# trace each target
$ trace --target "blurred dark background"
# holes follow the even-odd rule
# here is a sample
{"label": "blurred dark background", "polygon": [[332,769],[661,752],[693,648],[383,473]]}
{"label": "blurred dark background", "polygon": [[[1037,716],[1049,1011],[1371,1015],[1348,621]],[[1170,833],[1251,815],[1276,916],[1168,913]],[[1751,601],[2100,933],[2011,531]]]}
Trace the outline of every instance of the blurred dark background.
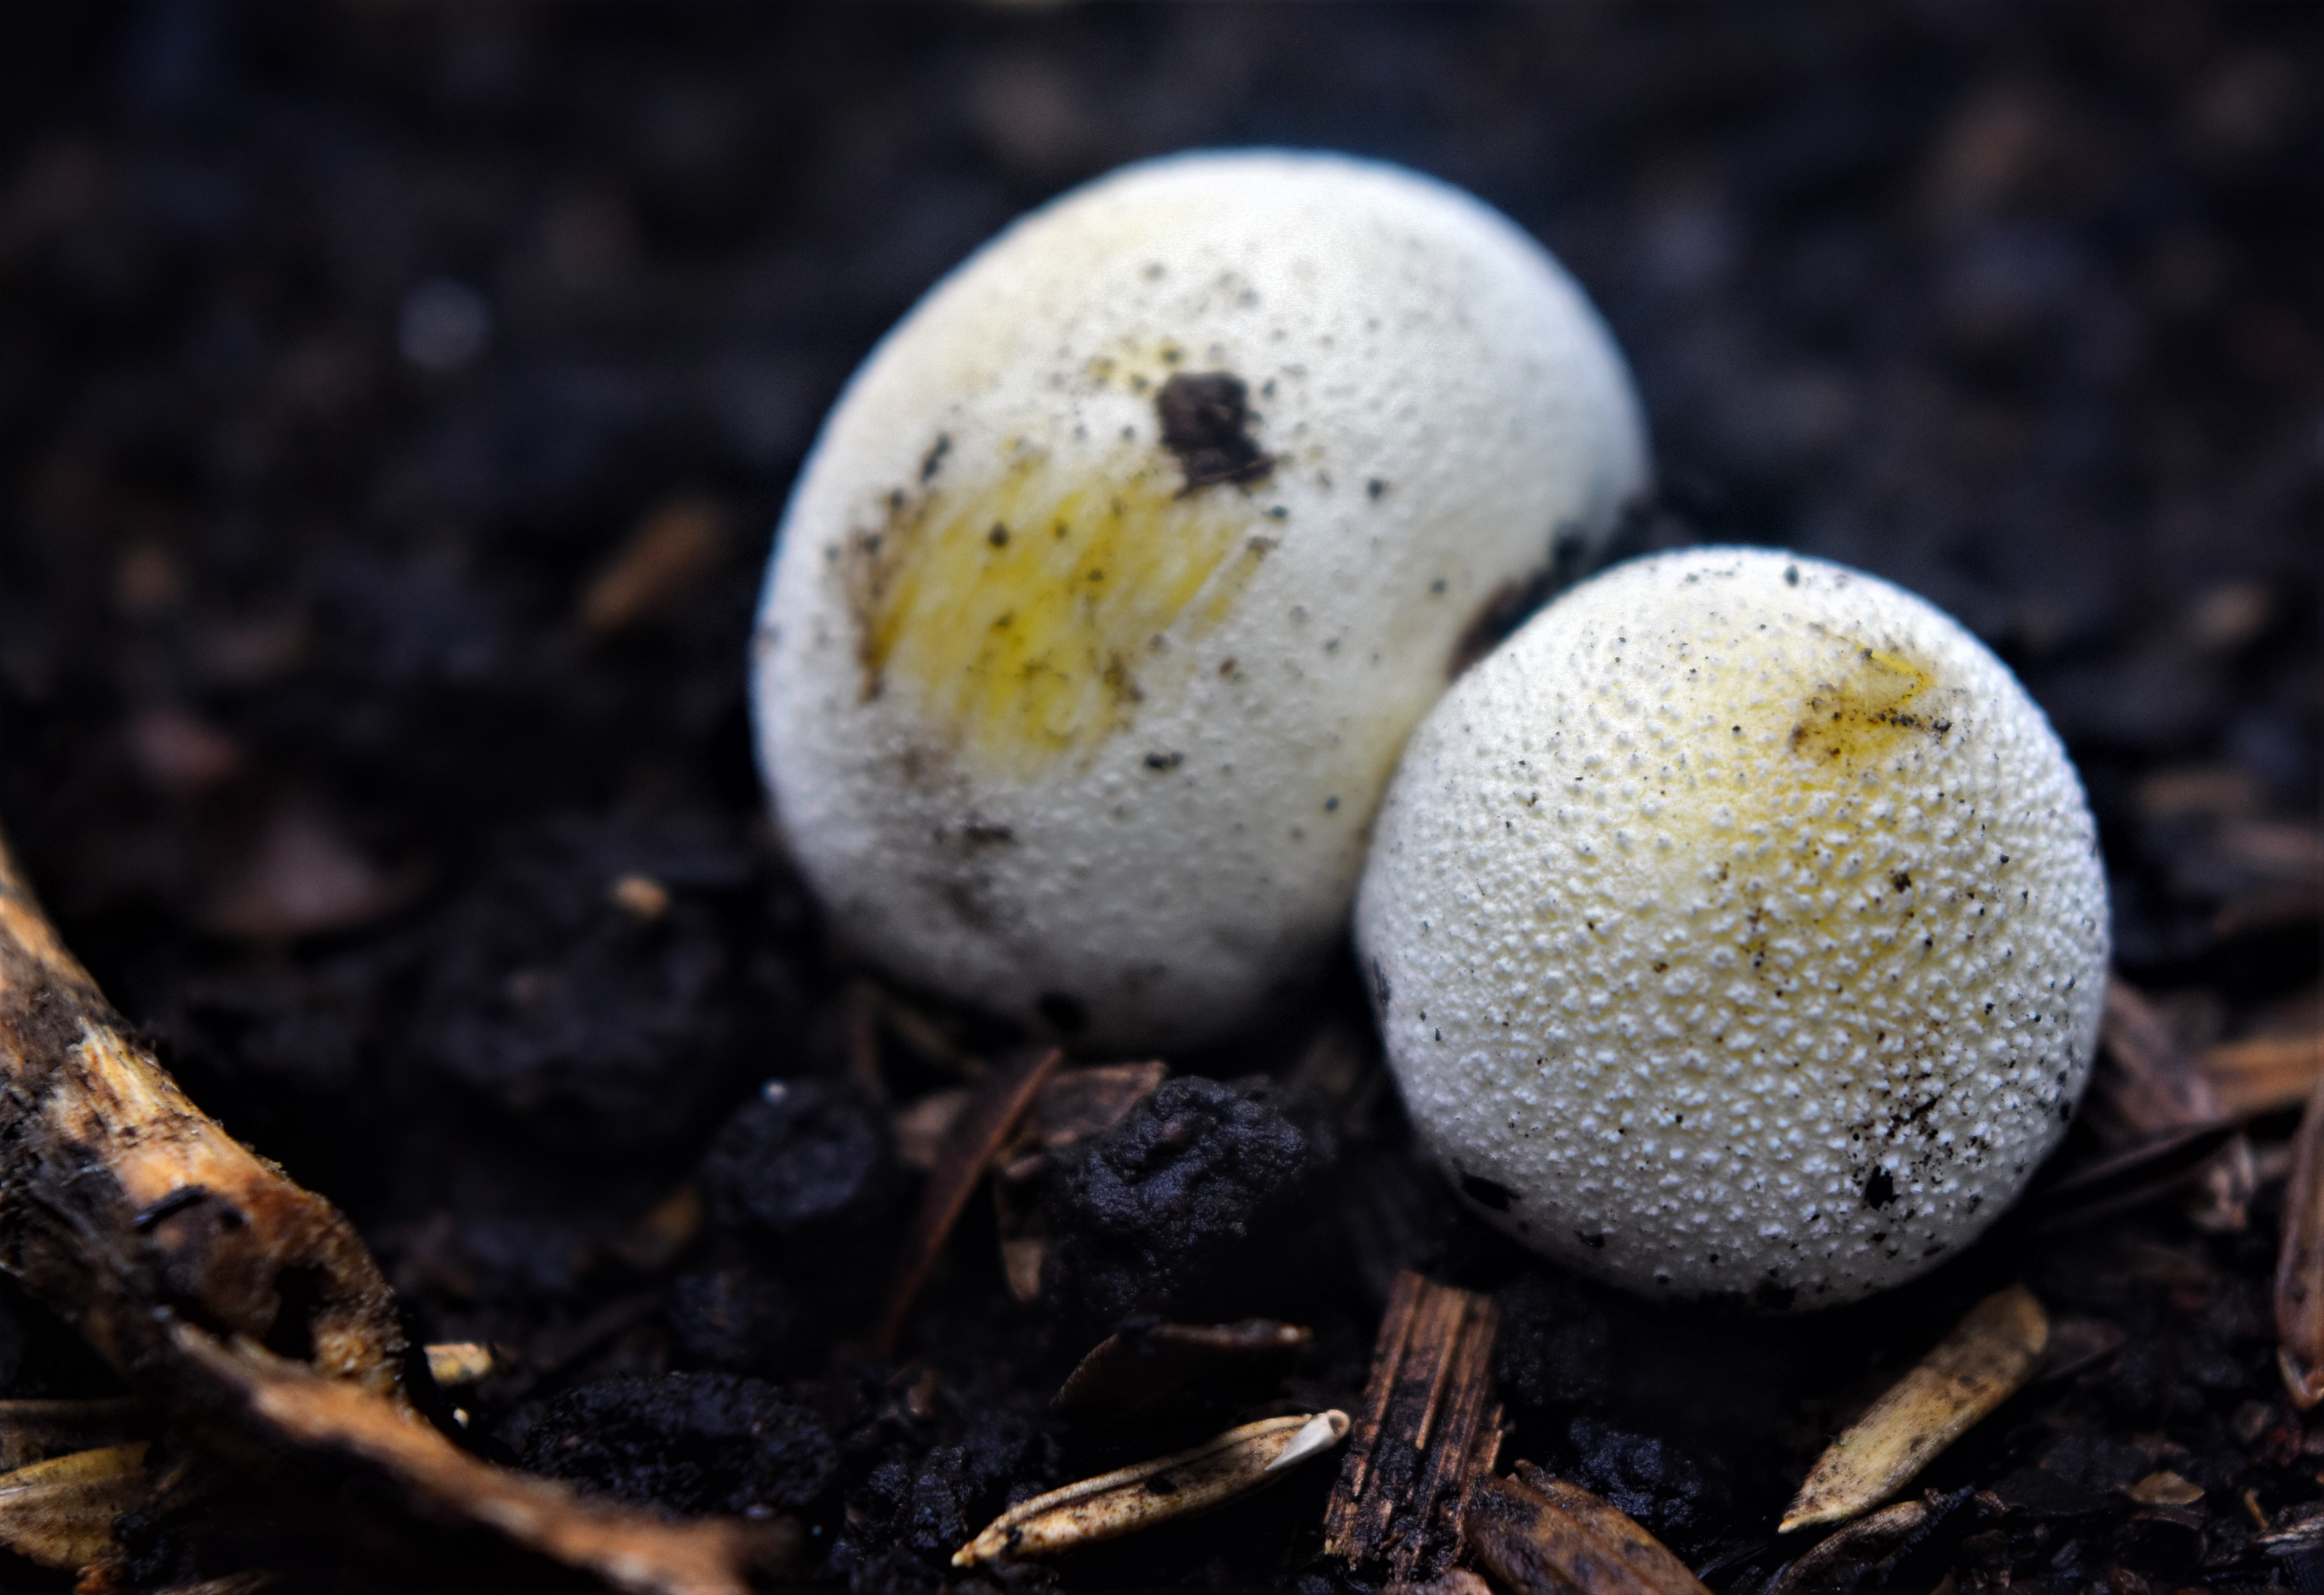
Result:
{"label": "blurred dark background", "polygon": [[[2167,995],[2197,1040],[2314,998],[2324,444],[2324,8],[2157,0],[1752,5],[1580,1],[1528,7],[991,5],[946,7],[150,0],[0,12],[0,816],[72,943],[206,1105],[355,1212],[433,1335],[586,1320],[603,1291],[596,1242],[682,1177],[721,1115],[766,1074],[836,1068],[847,1020],[805,904],[765,835],[745,733],[743,642],[774,518],[822,412],[872,343],[935,278],[1019,211],[1122,161],[1190,146],[1278,143],[1379,154],[1474,189],[1547,243],[1595,295],[1632,360],[1660,454],[1661,499],[1632,549],[1711,539],[1784,543],[1877,571],[1955,611],[2019,668],[2080,761],[2105,826],[2123,963]],[[632,875],[669,894],[609,910],[607,885]]]}

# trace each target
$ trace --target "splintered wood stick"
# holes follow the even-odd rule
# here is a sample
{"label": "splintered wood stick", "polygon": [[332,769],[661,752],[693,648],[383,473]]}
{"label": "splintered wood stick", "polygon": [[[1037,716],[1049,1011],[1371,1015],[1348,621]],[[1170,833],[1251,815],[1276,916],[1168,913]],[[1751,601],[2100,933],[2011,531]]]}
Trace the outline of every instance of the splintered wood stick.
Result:
{"label": "splintered wood stick", "polygon": [[1459,1549],[1465,1511],[1480,1480],[1489,1476],[1500,1443],[1500,1409],[1492,1389],[1491,1354],[1499,1325],[1498,1308],[1489,1296],[1442,1285],[1406,1270],[1396,1281],[1376,1343],[1360,1415],[1326,1511],[1324,1552],[1356,1565],[1386,1567],[1396,1582],[1424,1581],[1443,1573]]}
{"label": "splintered wood stick", "polygon": [[402,1382],[407,1347],[390,1288],[361,1239],[343,1216],[202,1114],[129,1029],[50,926],[0,836],[0,1266],[73,1326],[115,1370],[210,1449],[242,1465],[322,1458],[384,1480],[427,1512],[493,1528],[512,1541],[633,1591],[741,1591],[750,1567],[779,1560],[789,1544],[780,1526],[680,1524],[579,1499],[568,1488],[506,1472],[459,1449],[418,1414]]}
{"label": "splintered wood stick", "polygon": [[[2099,1134],[2116,1145],[2219,1121],[2227,1115],[2217,1087],[2178,1043],[2164,1018],[2147,999],[2110,971],[2103,1004],[2100,1031],[2107,1056],[2094,1081],[2091,1123]],[[2237,1132],[2199,1170],[2188,1204],[2189,1218],[2200,1227],[2217,1231],[2243,1230],[2257,1180],[2249,1139]]]}
{"label": "splintered wood stick", "polygon": [[2301,1409],[2312,1407],[2324,1398],[2324,1080],[2319,1080],[2310,1093],[2294,1144],[2294,1159],[2284,1203],[2274,1295],[2279,1367],[2289,1393]]}

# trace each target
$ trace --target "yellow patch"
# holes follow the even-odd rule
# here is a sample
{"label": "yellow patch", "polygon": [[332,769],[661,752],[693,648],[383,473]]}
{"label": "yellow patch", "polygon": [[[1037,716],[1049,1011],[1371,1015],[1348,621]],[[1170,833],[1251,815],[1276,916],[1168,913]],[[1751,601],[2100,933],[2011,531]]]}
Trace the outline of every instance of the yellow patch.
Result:
{"label": "yellow patch", "polygon": [[1943,737],[1951,727],[1926,701],[1934,679],[1928,670],[1899,654],[1861,646],[1848,669],[1836,679],[1819,682],[1801,708],[1785,742],[1789,753],[1834,775],[1857,775],[1888,755],[1906,739],[1918,736]]}
{"label": "yellow patch", "polygon": [[891,502],[888,524],[854,540],[849,571],[866,696],[908,689],[927,722],[979,770],[1027,779],[1070,755],[1084,754],[1132,723],[1148,677],[1175,646],[1198,640],[1222,620],[1273,543],[1250,532],[1258,510],[1241,493],[1210,491],[1181,497],[1176,465],[1157,451],[1129,446],[1096,470],[1060,471],[1047,457],[1027,456],[982,485],[955,476]]}

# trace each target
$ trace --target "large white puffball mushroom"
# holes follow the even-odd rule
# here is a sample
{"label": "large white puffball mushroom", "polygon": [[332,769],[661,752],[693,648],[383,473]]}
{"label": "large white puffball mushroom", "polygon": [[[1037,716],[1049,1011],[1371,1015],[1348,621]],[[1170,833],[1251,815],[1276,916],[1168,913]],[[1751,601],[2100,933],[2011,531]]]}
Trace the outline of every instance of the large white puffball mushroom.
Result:
{"label": "large white puffball mushroom", "polygon": [[1646,468],[1639,413],[1618,354],[1579,289],[1542,249],[1495,211],[1443,184],[1382,164],[1309,153],[1185,155],[1121,170],[1021,219],[946,278],[881,342],[831,413],[783,520],[754,647],[759,755],[788,846],[841,933],[907,981],[1099,1046],[1168,1047],[1215,1037],[1304,975],[1342,931],[1376,804],[1405,739],[1495,610],[1603,537]]}
{"label": "large white puffball mushroom", "polygon": [[1959,624],[1914,595],[1844,567],[1771,551],[1711,548],[1640,559],[1575,587],[1463,678],[1416,733],[1383,808],[1357,917],[1390,1059],[1415,1120],[1476,1211],[1536,1249],[1632,1287],[1805,1307],[1849,1300],[1914,1277],[1975,1237],[2006,1208],[2063,1132],[2093,1059],[2107,951],[2107,901],[2092,817],[2060,741],[2009,670]]}

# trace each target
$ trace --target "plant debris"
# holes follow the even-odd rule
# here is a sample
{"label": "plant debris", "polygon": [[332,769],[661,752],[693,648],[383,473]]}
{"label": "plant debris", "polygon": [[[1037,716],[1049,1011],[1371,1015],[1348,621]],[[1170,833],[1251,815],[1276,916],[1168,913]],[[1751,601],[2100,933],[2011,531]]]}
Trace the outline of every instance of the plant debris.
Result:
{"label": "plant debris", "polygon": [[1519,1460],[1508,1479],[1486,1478],[1479,1484],[1465,1530],[1471,1555],[1518,1595],[1709,1595],[1706,1586],[1672,1553],[1632,1518],[1595,1495]]}
{"label": "plant debris", "polygon": [[906,1240],[900,1263],[873,1338],[875,1352],[891,1356],[900,1336],[908,1313],[976,1187],[1030,1106],[1042,1085],[1062,1061],[1062,1052],[1055,1047],[1026,1052],[978,1083],[970,1100],[948,1129]]}
{"label": "plant debris", "polygon": [[1197,1447],[1076,1482],[1034,1498],[1010,1508],[953,1555],[953,1565],[965,1567],[1006,1557],[1052,1555],[1117,1537],[1221,1505],[1286,1475],[1295,1465],[1335,1448],[1349,1432],[1349,1416],[1336,1409],[1318,1414],[1264,1419],[1227,1432]]}
{"label": "plant debris", "polygon": [[2294,1144],[2294,1157],[2284,1201],[2282,1237],[2274,1287],[2274,1320],[2279,1342],[2278,1360],[2285,1386],[2297,1406],[2306,1410],[2324,1400],[2324,1080],[2310,1093]]}
{"label": "plant debris", "polygon": [[[2317,8],[2257,5],[1371,7],[1318,30],[1299,8],[294,6],[143,0],[127,5],[0,7],[11,130],[0,178],[0,822],[62,939],[190,1101],[361,1232],[415,1342],[487,1344],[501,1364],[438,1419],[455,1446],[504,1462],[666,1373],[744,1378],[731,1397],[619,1401],[624,1442],[575,1471],[692,1499],[693,1483],[620,1459],[723,1450],[767,1391],[816,1419],[836,1460],[786,1579],[874,1595],[926,1595],[940,1582],[1355,1591],[1315,1551],[1333,1463],[1213,1514],[1013,1573],[947,1562],[1016,1499],[1271,1415],[1360,1409],[1374,1331],[1400,1269],[1495,1296],[1505,1447],[1627,1512],[1725,1595],[1759,1595],[1825,1531],[1773,1532],[1825,1443],[1980,1296],[2016,1278],[2056,1316],[2042,1374],[1904,1487],[1970,1496],[1903,1550],[1834,1565],[1827,1584],[1914,1591],[2267,1595],[2315,1585],[2322,1444],[2283,1386],[2270,1296],[2318,1010],[2319,306],[2313,263],[2324,103]],[[825,927],[753,770],[744,677],[766,542],[825,406],[895,317],[1013,216],[1124,160],[1254,136],[1314,148],[1380,148],[1480,192],[1564,260],[1620,338],[1650,413],[1660,484],[1609,558],[1690,543],[1791,543],[1925,592],[1992,642],[2070,749],[2101,825],[2116,966],[2215,1087],[2224,1120],[2040,1213],[2025,1203],[1921,1284],[1837,1311],[1769,1317],[1620,1295],[1485,1231],[1419,1148],[1379,1055],[1370,973],[1342,955],[1262,1028],[1168,1065],[1201,1097],[1055,1151],[1024,1188],[1048,1234],[1040,1295],[1012,1295],[979,1191],[910,1312],[900,1360],[861,1360],[921,1180],[890,1130],[896,1111],[986,1074],[1024,1039],[977,1013],[888,988]],[[118,1374],[33,1293],[0,1279],[0,1445],[50,1435],[8,1466],[143,1439],[198,1489],[128,1513],[105,1565],[137,1589],[274,1576],[320,1595],[579,1582],[350,1458],[237,1443],[229,1392],[203,1417]],[[1257,1314],[1314,1330],[1288,1377],[1190,1384],[1174,1406],[1116,1425],[1050,1408],[1076,1359],[1132,1320],[1214,1325]],[[1322,459],[1279,427],[1294,373],[1194,346],[1184,369],[1237,371],[1294,538],[1307,493],[1396,502],[1464,456],[1439,415],[1383,420],[1390,460]],[[727,551],[601,639],[584,629],[583,597],[668,505],[718,505]],[[2243,1131],[2260,1177],[2241,1233],[2190,1226],[2184,1172]],[[449,301],[488,331],[455,371],[403,328]],[[2078,1113],[2045,1182],[2116,1153]],[[1365,639],[1315,634],[1314,668],[1360,669]],[[2178,1507],[2125,1493],[2161,1471],[2206,1491]],[[768,1079],[833,1110],[786,1119],[759,1095]],[[70,1584],[0,1550],[6,1587]],[[1158,298],[1232,290],[1192,279],[1132,285]],[[640,1222],[690,1186],[693,1222]],[[1186,668],[1257,675],[1194,647]]]}
{"label": "plant debris", "polygon": [[1502,1409],[1493,1392],[1492,1357],[1500,1315],[1491,1298],[1406,1272],[1397,1277],[1377,1338],[1360,1413],[1324,1518],[1325,1554],[1358,1566],[1385,1566],[1397,1582],[1435,1578],[1449,1566],[1458,1551],[1470,1496],[1493,1468],[1501,1441]]}
{"label": "plant debris", "polygon": [[1167,1406],[1194,1385],[1229,1386],[1247,1380],[1255,1370],[1278,1369],[1314,1340],[1311,1329],[1271,1320],[1250,1319],[1225,1324],[1207,1325],[1132,1322],[1098,1344],[1077,1363],[1051,1403],[1059,1415],[1083,1421],[1131,1422]]}
{"label": "plant debris", "polygon": [[1915,1476],[1931,1460],[2022,1388],[2038,1369],[2051,1336],[2047,1315],[2031,1293],[2015,1285],[1981,1301],[1950,1332],[1824,1451],[1777,1527],[1780,1534],[1852,1518],[1877,1506]]}
{"label": "plant debris", "polygon": [[145,1499],[152,1488],[145,1468],[147,1443],[135,1442],[105,1448],[78,1452],[18,1468],[0,1475],[0,1544],[42,1567],[74,1571],[98,1560],[111,1545],[115,1518]]}
{"label": "plant debris", "polygon": [[[2194,1060],[2178,1046],[2161,1013],[2116,973],[2107,980],[2100,1032],[2110,1066],[2097,1071],[2088,1108],[2089,1120],[2118,1146],[2218,1123],[2227,1116],[2217,1090]],[[2250,1143],[2240,1133],[2232,1135],[2200,1168],[2198,1194],[2189,1216],[2200,1226],[2219,1231],[2244,1229],[2255,1181]]]}

